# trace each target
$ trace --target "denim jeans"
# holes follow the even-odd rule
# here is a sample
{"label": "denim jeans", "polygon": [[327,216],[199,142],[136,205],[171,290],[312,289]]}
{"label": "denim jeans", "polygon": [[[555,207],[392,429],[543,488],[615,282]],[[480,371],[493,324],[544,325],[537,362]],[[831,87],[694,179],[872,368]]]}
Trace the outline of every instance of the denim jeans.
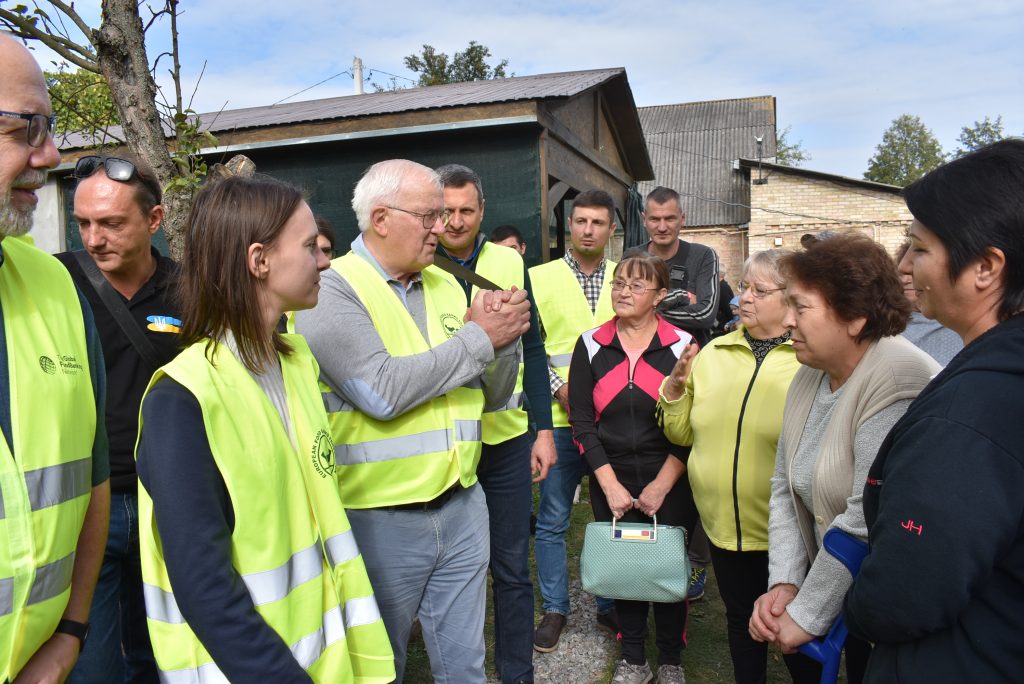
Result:
{"label": "denim jeans", "polygon": [[486,574],[489,561],[489,538],[487,509],[482,489],[476,485],[455,494],[442,508],[431,510],[348,509],[347,514],[374,590],[375,597],[393,649],[398,683],[403,679],[410,631],[414,618],[419,618],[434,680],[437,684],[481,684],[485,682],[483,633],[486,597]]}
{"label": "denim jeans", "polygon": [[90,633],[85,646],[68,680],[69,684],[116,684],[122,682],[158,683],[158,675],[149,639],[143,595],[140,561],[137,498],[136,494],[112,493],[108,539],[98,581],[90,610]]}
{"label": "denim jeans", "polygon": [[486,497],[490,523],[490,569],[492,578],[495,634],[494,656],[496,669],[503,684],[533,681],[533,630],[534,596],[529,565],[530,517],[532,506],[532,478],[530,460],[532,440],[528,432],[498,445],[483,445],[482,457],[477,470],[479,481]]}
{"label": "denim jeans", "polygon": [[[536,526],[535,555],[538,581],[544,613],[552,612],[568,615],[570,610],[568,582],[569,578],[565,537],[568,529],[575,491],[586,471],[586,465],[578,449],[573,442],[570,428],[554,428],[554,439],[557,455],[557,462],[550,470],[546,479],[540,482],[540,495]],[[612,599],[597,597],[598,613],[605,613],[613,609],[615,604]]]}

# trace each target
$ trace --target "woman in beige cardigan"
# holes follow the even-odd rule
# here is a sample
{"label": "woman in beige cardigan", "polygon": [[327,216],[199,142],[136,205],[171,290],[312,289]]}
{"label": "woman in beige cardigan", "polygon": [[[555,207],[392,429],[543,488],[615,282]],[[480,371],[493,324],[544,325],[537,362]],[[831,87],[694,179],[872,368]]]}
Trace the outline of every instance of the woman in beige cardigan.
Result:
{"label": "woman in beige cardigan", "polygon": [[[796,374],[787,395],[769,506],[769,591],[756,601],[750,623],[750,634],[755,640],[773,642],[786,654],[828,630],[853,579],[840,561],[820,549],[821,540],[830,526],[867,540],[861,498],[867,472],[885,435],[939,368],[931,358],[900,336],[911,312],[892,260],[878,244],[860,234],[847,234],[816,241],[806,251],[789,255],[780,265],[787,278],[788,313],[785,319],[801,369]],[[850,683],[861,681],[870,646],[855,640],[847,642],[847,672]],[[818,682],[821,666],[808,658],[786,659],[794,682]]]}

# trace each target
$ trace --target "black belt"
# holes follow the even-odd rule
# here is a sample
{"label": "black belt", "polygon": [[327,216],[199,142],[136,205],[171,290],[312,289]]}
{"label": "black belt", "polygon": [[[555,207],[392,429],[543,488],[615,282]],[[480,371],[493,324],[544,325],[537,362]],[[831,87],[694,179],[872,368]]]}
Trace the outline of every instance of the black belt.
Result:
{"label": "black belt", "polygon": [[433,499],[425,502],[418,502],[392,506],[380,507],[384,510],[401,511],[416,511],[435,510],[441,508],[463,488],[460,482],[457,482]]}

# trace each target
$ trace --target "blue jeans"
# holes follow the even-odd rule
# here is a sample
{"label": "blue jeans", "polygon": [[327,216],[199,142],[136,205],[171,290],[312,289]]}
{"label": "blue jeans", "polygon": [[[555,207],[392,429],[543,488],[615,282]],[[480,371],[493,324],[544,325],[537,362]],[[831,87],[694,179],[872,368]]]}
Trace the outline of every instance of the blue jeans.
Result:
{"label": "blue jeans", "polygon": [[437,684],[481,684],[485,683],[483,633],[486,597],[486,574],[489,561],[489,540],[487,508],[481,488],[475,485],[456,494],[441,508],[427,511],[372,509],[348,509],[347,514],[374,590],[375,597],[393,649],[398,683],[403,679],[410,631],[414,618],[419,618],[434,680]]}
{"label": "blue jeans", "polygon": [[[565,536],[569,527],[572,504],[576,488],[586,470],[586,464],[572,440],[571,428],[554,428],[554,439],[557,455],[557,462],[550,470],[546,479],[540,482],[540,495],[536,526],[535,553],[538,580],[544,613],[552,612],[569,615],[568,569]],[[613,609],[615,604],[612,599],[597,597],[598,613],[606,613]]]}
{"label": "blue jeans", "polygon": [[482,457],[477,470],[479,481],[485,495],[490,519],[490,569],[492,577],[495,636],[494,656],[496,669],[503,684],[533,681],[533,627],[534,597],[528,560],[532,498],[532,477],[530,463],[532,440],[528,432],[498,445],[483,445]]}
{"label": "blue jeans", "polygon": [[125,682],[158,683],[158,675],[149,639],[143,595],[140,561],[137,498],[136,494],[112,493],[108,539],[98,581],[90,610],[90,633],[85,646],[68,680],[69,684],[103,684]]}

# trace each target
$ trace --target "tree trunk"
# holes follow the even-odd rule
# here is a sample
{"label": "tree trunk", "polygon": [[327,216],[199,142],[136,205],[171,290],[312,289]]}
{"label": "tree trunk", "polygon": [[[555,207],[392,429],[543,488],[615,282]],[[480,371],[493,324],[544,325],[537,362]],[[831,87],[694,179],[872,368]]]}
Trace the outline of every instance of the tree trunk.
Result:
{"label": "tree trunk", "polygon": [[[97,61],[101,71],[108,83],[122,123],[125,139],[129,147],[153,167],[163,187],[179,174],[169,152],[165,133],[155,104],[156,86],[151,74],[145,43],[145,36],[136,0],[102,0],[102,25],[94,32],[93,41],[97,51]],[[191,193],[177,191],[165,194],[163,201],[165,212],[163,227],[173,258],[178,259],[182,256],[185,221],[191,204]]]}

